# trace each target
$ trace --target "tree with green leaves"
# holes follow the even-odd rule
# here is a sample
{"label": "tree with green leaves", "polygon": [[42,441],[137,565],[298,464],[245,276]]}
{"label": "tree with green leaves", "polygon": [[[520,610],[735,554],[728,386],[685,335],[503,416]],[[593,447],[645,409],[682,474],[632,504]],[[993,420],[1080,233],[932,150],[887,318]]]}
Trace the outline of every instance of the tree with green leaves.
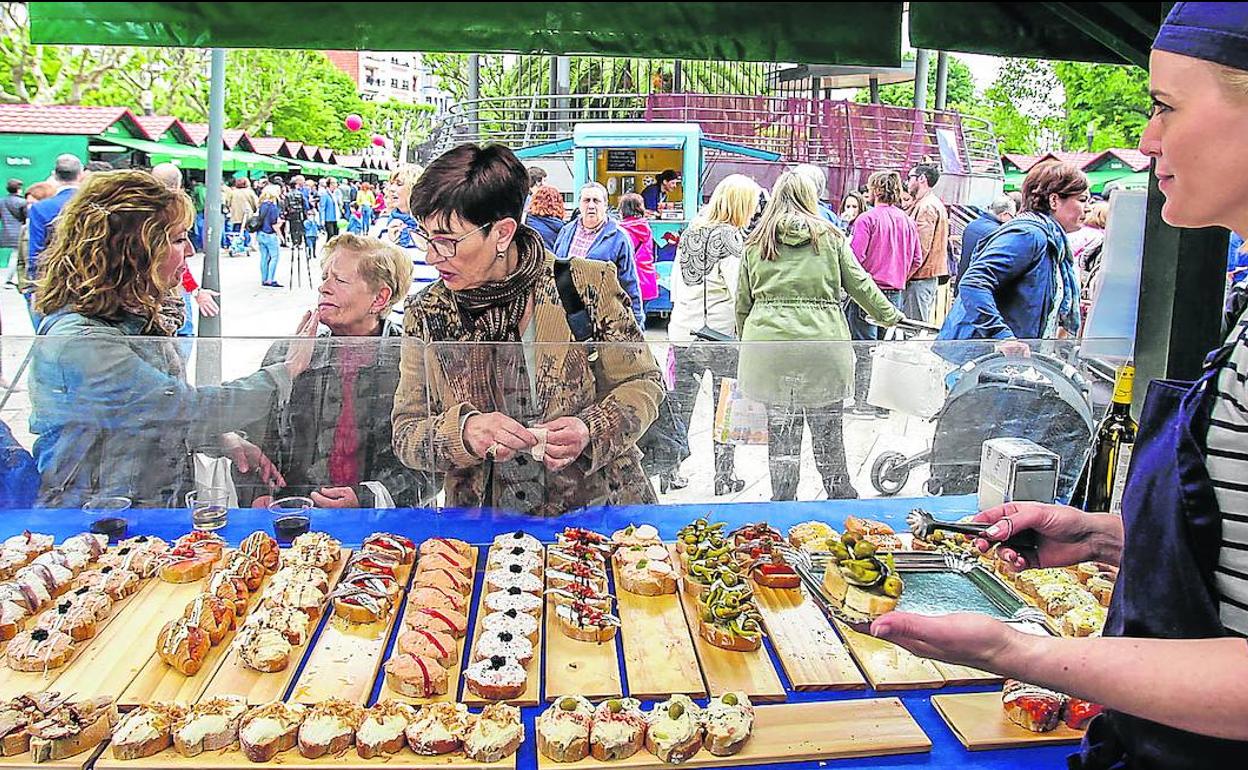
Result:
{"label": "tree with green leaves", "polygon": [[[1061,143],[1065,149],[1099,151],[1114,147],[1135,147],[1147,123],[1151,102],[1148,92],[1148,74],[1140,67],[1076,62],[1054,62],[1054,73],[1064,92],[1063,106],[1065,115]],[[1089,126],[1093,140],[1088,147]]]}
{"label": "tree with green leaves", "polygon": [[[955,55],[948,55],[948,65],[946,99],[948,109],[963,111],[975,101],[975,83],[969,67]],[[885,85],[880,88],[880,103],[893,106],[912,107],[914,103],[914,82]],[[936,100],[937,70],[934,54],[930,59],[927,88],[927,106],[934,109]],[[860,103],[870,103],[870,92],[868,88],[858,89],[853,100]],[[914,52],[909,52],[903,57],[903,61],[912,62],[916,59]]]}

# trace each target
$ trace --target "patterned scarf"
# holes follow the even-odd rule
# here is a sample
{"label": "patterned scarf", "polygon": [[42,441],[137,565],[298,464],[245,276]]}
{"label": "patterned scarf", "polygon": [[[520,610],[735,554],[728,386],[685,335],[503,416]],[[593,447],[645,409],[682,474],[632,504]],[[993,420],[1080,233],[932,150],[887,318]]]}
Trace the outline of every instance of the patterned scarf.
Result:
{"label": "patterned scarf", "polygon": [[[516,240],[519,262],[515,271],[503,279],[459,292],[452,292],[452,296],[463,317],[469,336],[463,341],[486,342],[518,342],[521,334],[520,326],[530,294],[540,274],[545,258],[544,244],[537,232],[522,226]],[[434,339],[445,339],[439,330],[430,329]]]}

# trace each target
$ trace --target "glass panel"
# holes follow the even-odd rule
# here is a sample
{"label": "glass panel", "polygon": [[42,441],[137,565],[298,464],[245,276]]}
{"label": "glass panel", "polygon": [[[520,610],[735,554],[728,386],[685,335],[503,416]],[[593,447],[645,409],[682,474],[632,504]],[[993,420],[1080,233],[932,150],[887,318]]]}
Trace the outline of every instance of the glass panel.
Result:
{"label": "glass panel", "polygon": [[[267,504],[284,496],[310,496],[316,503],[312,526],[342,527],[348,541],[382,529],[418,536],[458,533],[477,541],[520,527],[548,537],[569,524],[610,531],[636,521],[657,524],[666,537],[697,516],[715,517],[735,524],[764,520],[781,529],[811,518],[841,521],[847,513],[882,518],[899,527],[906,512],[919,504],[942,516],[974,512],[983,442],[996,437],[1027,437],[1060,458],[1057,498],[1068,497],[1093,429],[1109,400],[1109,374],[1130,348],[1127,340],[1029,342],[1029,357],[1006,357],[994,343],[918,340],[877,342],[544,344],[424,344],[414,338],[319,338],[287,392],[293,340],[245,339],[209,340],[70,335],[4,339],[4,371],[19,389],[5,395],[0,414],[8,431],[2,497],[9,535],[27,529],[81,531],[100,519],[123,518],[132,530],[174,538],[192,527],[187,493],[229,490],[228,537],[272,526]],[[551,470],[563,458],[571,467]]]}

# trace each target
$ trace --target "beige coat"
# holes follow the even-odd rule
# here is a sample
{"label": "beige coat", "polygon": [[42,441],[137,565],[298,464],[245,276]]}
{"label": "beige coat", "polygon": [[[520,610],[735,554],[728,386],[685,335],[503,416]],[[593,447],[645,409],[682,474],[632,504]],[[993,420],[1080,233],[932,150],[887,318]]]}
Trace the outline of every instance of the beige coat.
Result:
{"label": "beige coat", "polygon": [[948,235],[949,231],[948,216],[945,205],[932,191],[926,196],[915,203],[910,212],[915,221],[920,237],[920,246],[923,256],[923,261],[910,279],[925,279],[949,275],[948,262]]}
{"label": "beige coat", "polygon": [[[582,506],[651,503],[657,498],[641,467],[636,442],[655,419],[664,391],[658,366],[631,314],[630,303],[609,263],[572,259],[571,276],[591,315],[596,342],[597,362],[591,364],[588,346],[575,344],[553,279],[554,255],[547,253],[545,269],[535,286],[533,320],[537,344],[530,349],[534,373],[530,373],[523,344],[430,343],[429,319],[436,316],[447,323],[451,339],[469,338],[452,294],[441,281],[408,301],[404,333],[414,341],[404,346],[392,418],[395,453],[410,468],[446,473],[446,504],[451,506],[517,509],[540,515],[558,515]],[[472,412],[502,412],[527,425],[577,415],[589,428],[590,442],[583,455],[569,467],[551,474],[526,455],[491,467],[469,450],[462,437],[462,421]],[[487,470],[492,488],[486,500]]]}

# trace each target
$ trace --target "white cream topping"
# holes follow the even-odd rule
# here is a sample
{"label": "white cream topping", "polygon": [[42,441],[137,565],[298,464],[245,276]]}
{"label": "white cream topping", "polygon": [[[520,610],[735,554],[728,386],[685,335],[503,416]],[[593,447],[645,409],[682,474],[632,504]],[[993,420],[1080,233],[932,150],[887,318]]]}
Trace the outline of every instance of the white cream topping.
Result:
{"label": "white cream topping", "polygon": [[485,600],[486,607],[492,612],[504,612],[510,609],[516,609],[522,612],[529,613],[540,610],[543,603],[541,597],[525,592],[513,595],[502,589],[502,591],[494,591],[487,594]]}
{"label": "white cream topping", "polygon": [[229,716],[222,714],[197,716],[189,721],[179,730],[178,735],[183,742],[189,744],[196,744],[203,740],[207,735],[224,731],[232,720]]}

